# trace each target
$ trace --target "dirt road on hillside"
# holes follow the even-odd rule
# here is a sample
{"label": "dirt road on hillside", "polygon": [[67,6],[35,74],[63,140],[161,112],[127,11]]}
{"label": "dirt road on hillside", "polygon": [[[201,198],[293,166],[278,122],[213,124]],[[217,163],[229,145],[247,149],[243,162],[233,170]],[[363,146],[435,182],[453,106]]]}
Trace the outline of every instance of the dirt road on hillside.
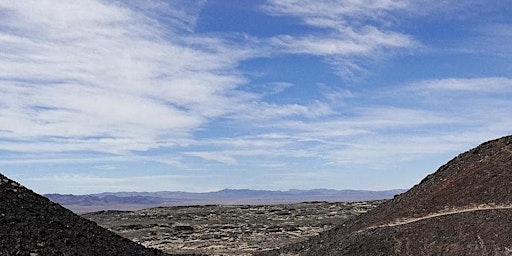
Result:
{"label": "dirt road on hillside", "polygon": [[451,209],[453,210],[438,212],[434,213],[420,217],[412,218],[403,218],[397,219],[387,223],[378,225],[374,225],[358,231],[358,233],[364,231],[378,228],[389,227],[404,225],[420,221],[427,219],[439,217],[449,215],[464,213],[468,212],[481,211],[501,209],[512,209],[512,205],[480,205],[478,206],[465,208]]}

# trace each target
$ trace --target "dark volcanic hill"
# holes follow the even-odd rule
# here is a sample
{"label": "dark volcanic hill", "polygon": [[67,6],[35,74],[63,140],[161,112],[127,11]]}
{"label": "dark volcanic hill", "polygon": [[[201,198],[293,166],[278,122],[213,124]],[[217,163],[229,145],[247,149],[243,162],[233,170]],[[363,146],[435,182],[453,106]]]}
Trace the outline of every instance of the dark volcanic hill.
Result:
{"label": "dark volcanic hill", "polygon": [[304,243],[292,245],[279,251],[270,252],[269,255],[512,255],[512,136],[508,136],[484,143],[477,147],[456,157],[441,167],[434,173],[429,175],[413,188],[365,214],[361,215],[353,221],[344,224],[319,235]]}
{"label": "dark volcanic hill", "polygon": [[41,255],[158,255],[168,255],[160,251],[146,248],[100,227],[96,224],[77,215],[44,197],[37,194],[0,174],[0,255],[28,255],[32,256]]}

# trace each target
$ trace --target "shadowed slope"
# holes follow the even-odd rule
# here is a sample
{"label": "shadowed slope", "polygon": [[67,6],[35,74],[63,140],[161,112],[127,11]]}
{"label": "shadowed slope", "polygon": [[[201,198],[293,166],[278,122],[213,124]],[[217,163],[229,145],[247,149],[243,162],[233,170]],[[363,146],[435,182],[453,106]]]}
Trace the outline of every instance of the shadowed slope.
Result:
{"label": "shadowed slope", "polygon": [[0,255],[132,255],[168,255],[160,251],[143,247],[100,227],[94,223],[83,218],[41,196],[0,174]]}

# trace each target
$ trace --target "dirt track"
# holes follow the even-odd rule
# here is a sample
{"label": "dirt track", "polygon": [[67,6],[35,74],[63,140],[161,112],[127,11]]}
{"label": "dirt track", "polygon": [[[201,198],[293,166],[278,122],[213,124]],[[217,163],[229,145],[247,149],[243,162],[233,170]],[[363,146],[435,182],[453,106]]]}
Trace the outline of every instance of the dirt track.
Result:
{"label": "dirt track", "polygon": [[512,205],[506,205],[480,205],[475,207],[465,208],[453,209],[449,211],[445,211],[441,212],[433,213],[425,216],[413,218],[402,218],[394,220],[394,221],[383,224],[371,226],[357,232],[361,232],[372,229],[386,227],[390,227],[404,225],[427,219],[450,215],[478,211],[492,210],[501,209],[512,209]]}

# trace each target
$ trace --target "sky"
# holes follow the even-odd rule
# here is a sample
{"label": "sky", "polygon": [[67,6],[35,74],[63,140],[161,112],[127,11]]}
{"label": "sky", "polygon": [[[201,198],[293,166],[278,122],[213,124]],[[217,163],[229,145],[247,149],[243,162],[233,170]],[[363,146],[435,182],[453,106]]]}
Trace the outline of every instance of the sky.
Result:
{"label": "sky", "polygon": [[485,141],[512,134],[512,2],[505,0],[342,0],[299,1],[295,0],[130,1],[84,0],[1,0],[0,5],[0,172],[39,193],[62,193],[85,194],[109,191],[180,191],[203,192],[227,188],[277,190],[321,188],[383,190],[410,187],[457,155]]}

